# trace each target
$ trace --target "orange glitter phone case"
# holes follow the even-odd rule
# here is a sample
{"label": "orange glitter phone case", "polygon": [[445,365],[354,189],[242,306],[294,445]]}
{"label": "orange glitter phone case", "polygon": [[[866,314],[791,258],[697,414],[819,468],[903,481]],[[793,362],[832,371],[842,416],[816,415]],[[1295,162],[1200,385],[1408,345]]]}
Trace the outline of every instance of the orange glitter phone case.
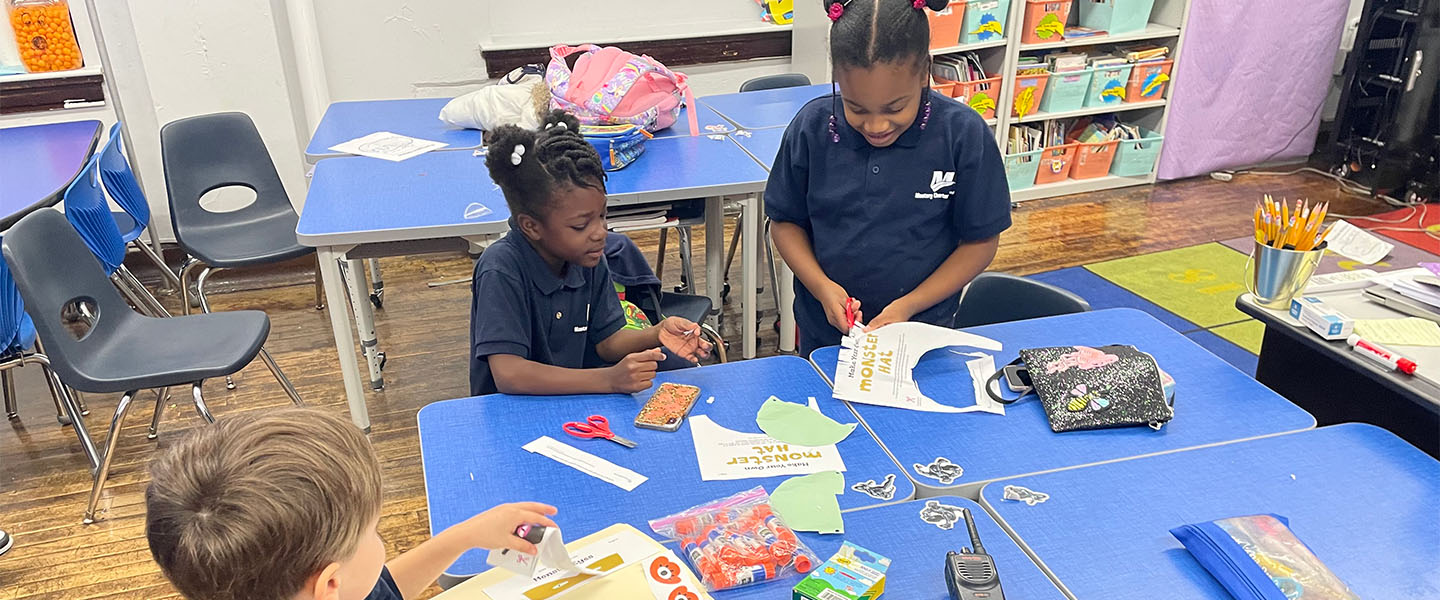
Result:
{"label": "orange glitter phone case", "polygon": [[636,427],[672,432],[677,430],[694,405],[700,393],[700,388],[694,386],[671,383],[662,383],[642,408],[636,418],[634,423]]}

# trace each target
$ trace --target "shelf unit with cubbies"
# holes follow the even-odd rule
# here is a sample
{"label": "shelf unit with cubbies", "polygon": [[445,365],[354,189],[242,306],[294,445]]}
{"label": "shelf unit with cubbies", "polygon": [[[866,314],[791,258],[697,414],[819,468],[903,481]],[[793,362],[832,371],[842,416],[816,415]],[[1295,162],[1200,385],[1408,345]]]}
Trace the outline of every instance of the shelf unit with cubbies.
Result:
{"label": "shelf unit with cubbies", "polygon": [[[1004,19],[1003,38],[946,45],[948,38],[933,42],[932,56],[975,51],[987,73],[999,73],[1001,79],[994,118],[989,120],[1003,155],[1006,150],[1009,127],[1021,124],[1040,124],[1047,121],[1113,113],[1122,121],[1138,125],[1149,135],[1143,143],[1129,141],[1131,158],[1122,168],[1117,160],[1109,172],[1082,179],[1066,178],[1052,182],[1013,186],[1011,196],[1013,202],[1152,183],[1156,180],[1157,159],[1147,173],[1137,174],[1136,153],[1155,158],[1161,146],[1170,107],[1168,98],[1176,76],[1174,62],[1170,62],[1169,83],[1153,98],[1127,98],[1123,101],[1087,102],[1080,107],[1048,112],[1034,108],[1027,114],[1018,117],[1013,110],[1017,90],[1036,86],[1029,78],[1015,76],[1016,68],[1022,56],[1042,55],[1053,51],[1083,51],[1092,55],[1108,51],[1118,44],[1150,43],[1169,47],[1167,60],[1178,61],[1190,9],[1190,0],[1155,0],[1143,26],[1118,33],[1083,38],[1026,40],[1027,17],[1049,11],[1058,15],[1063,11],[1066,26],[1080,25],[1081,4],[1087,4],[1086,9],[1110,10],[1138,0],[1074,0],[1054,2],[1032,2],[1028,0],[1010,0],[1008,14]],[[994,4],[997,0],[954,1],[951,5],[965,4],[967,12],[979,3]],[[1044,92],[1037,87],[1030,100],[1037,103]],[[1057,19],[1050,19],[1050,36],[1055,37]],[[1040,160],[1040,152],[1034,152],[1029,160]],[[1118,144],[1109,148],[1122,154]],[[1025,84],[1017,88],[1017,78]]]}

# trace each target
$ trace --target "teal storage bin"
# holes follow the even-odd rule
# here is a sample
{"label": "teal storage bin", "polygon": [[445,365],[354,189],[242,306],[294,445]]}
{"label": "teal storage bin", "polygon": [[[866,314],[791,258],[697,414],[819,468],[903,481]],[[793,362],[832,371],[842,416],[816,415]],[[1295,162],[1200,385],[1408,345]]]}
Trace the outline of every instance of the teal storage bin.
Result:
{"label": "teal storage bin", "polygon": [[1107,31],[1112,35],[1144,30],[1148,25],[1155,0],[1074,0],[1078,8],[1080,26]]}
{"label": "teal storage bin", "polygon": [[1111,175],[1131,177],[1146,176],[1154,170],[1160,153],[1164,137],[1142,128],[1141,133],[1143,137],[1138,140],[1121,140],[1117,147],[1110,171]]}
{"label": "teal storage bin", "polygon": [[964,24],[961,32],[960,44],[968,44],[1000,40],[1005,37],[1011,0],[969,0],[966,4],[964,16]]}
{"label": "teal storage bin", "polygon": [[1126,100],[1128,80],[1133,65],[1128,64],[1119,67],[1095,68],[1091,80],[1084,104],[1085,107],[1118,106]]}
{"label": "teal storage bin", "polygon": [[1077,110],[1083,107],[1090,85],[1094,71],[1092,68],[1083,70],[1051,74],[1048,87],[1040,105],[1040,111],[1050,113]]}
{"label": "teal storage bin", "polygon": [[1040,155],[1044,150],[1035,151],[1006,155],[1004,161],[1008,186],[1011,191],[1032,187],[1035,183],[1036,176],[1040,165]]}

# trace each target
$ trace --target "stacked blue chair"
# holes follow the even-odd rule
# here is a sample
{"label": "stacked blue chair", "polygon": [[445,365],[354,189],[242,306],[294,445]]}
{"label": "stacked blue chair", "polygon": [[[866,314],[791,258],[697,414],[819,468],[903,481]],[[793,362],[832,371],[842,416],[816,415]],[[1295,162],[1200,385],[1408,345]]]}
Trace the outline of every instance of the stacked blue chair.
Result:
{"label": "stacked blue chair", "polygon": [[117,122],[110,131],[107,143],[100,153],[100,173],[105,188],[122,211],[112,211],[122,242],[134,245],[156,265],[169,283],[177,289],[180,284],[178,276],[164,262],[157,249],[152,248],[141,239],[143,232],[149,227],[151,214],[148,202],[126,156],[123,152],[122,124]]}
{"label": "stacked blue chair", "polygon": [[109,209],[99,178],[99,165],[103,158],[103,153],[91,158],[66,191],[63,197],[65,216],[103,267],[106,274],[120,291],[136,306],[152,316],[169,316],[168,312],[148,291],[123,263],[127,246]]}

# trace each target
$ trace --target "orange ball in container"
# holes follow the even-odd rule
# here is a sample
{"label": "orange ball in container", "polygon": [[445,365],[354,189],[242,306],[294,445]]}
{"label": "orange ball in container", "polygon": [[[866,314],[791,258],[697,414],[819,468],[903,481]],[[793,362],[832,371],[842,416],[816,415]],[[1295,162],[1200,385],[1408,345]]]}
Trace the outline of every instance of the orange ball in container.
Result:
{"label": "orange ball in container", "polygon": [[30,72],[44,72],[77,69],[84,65],[70,17],[68,0],[4,0],[9,15],[10,23],[21,54],[22,61]]}

